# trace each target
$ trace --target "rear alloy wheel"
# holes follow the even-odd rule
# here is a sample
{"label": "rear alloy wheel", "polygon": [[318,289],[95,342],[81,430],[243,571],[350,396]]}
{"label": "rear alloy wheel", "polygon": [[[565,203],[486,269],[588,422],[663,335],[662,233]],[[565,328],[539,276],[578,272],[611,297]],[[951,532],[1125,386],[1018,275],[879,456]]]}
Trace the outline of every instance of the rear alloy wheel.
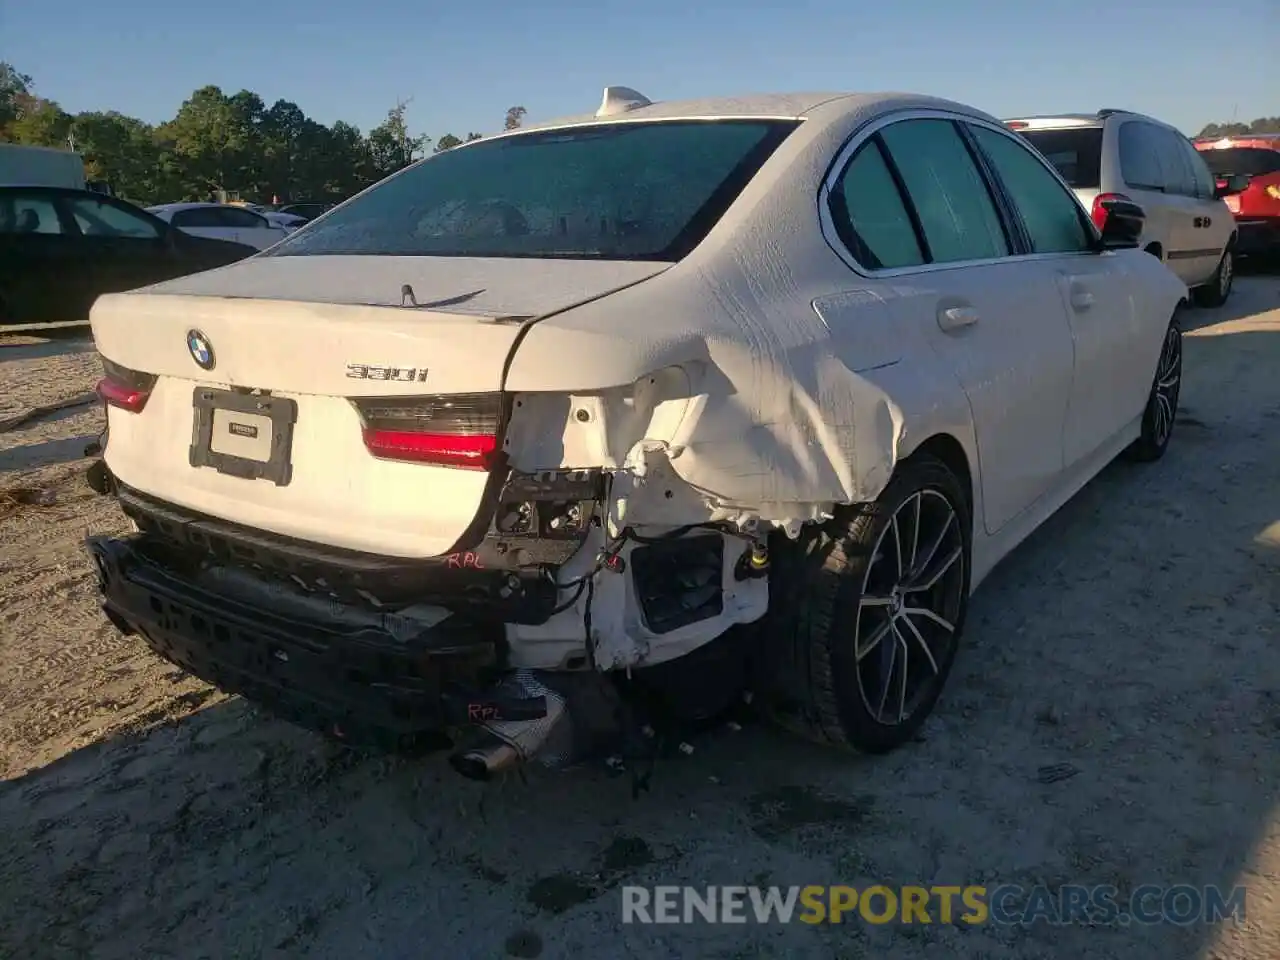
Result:
{"label": "rear alloy wheel", "polygon": [[1170,441],[1176,419],[1182,376],[1182,336],[1176,321],[1170,321],[1142,421],[1140,437],[1126,451],[1131,459],[1143,462],[1158,461],[1164,454]]}
{"label": "rear alloy wheel", "polygon": [[867,753],[885,753],[912,739],[934,707],[952,667],[967,610],[970,578],[970,524],[968,499],[956,476],[936,458],[918,454],[902,464],[880,497],[847,521],[836,520],[807,535],[790,551],[784,548],[773,569],[784,574],[764,643],[786,645],[786,663],[778,665],[780,688],[770,700],[769,711],[782,725],[818,741]]}
{"label": "rear alloy wheel", "polygon": [[1224,252],[1216,273],[1209,283],[1195,289],[1193,295],[1196,305],[1205,308],[1214,308],[1224,305],[1229,297],[1233,287],[1235,273],[1234,266],[1234,250],[1229,245]]}

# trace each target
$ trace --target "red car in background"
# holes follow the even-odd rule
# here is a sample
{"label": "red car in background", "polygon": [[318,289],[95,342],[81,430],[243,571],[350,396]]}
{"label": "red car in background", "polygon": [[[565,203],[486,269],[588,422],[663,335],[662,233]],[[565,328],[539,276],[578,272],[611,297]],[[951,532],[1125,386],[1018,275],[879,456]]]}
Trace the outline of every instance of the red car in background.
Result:
{"label": "red car in background", "polygon": [[1248,187],[1242,193],[1226,197],[1225,201],[1235,217],[1238,228],[1238,252],[1242,254],[1280,254],[1280,133],[1248,134],[1224,138],[1200,138],[1193,142],[1220,184],[1232,175],[1249,177]]}

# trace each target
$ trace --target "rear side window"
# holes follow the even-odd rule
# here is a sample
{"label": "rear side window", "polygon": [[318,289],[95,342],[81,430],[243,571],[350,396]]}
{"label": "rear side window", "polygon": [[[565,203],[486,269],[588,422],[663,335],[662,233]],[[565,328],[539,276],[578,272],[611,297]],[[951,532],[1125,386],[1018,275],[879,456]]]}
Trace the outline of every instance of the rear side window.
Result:
{"label": "rear side window", "polygon": [[437,154],[388,179],[277,246],[268,255],[405,255],[473,257],[514,257],[677,261],[700,242],[797,122],[763,120],[614,122],[485,139]]}
{"label": "rear side window", "polygon": [[837,233],[844,244],[859,263],[871,269],[895,268],[923,264],[924,258],[912,221],[876,139],[858,150],[831,191],[830,210]]}
{"label": "rear side window", "polygon": [[1161,147],[1156,135],[1157,129],[1141,122],[1132,121],[1122,124],[1119,131],[1119,150],[1122,180],[1131,188],[1160,191],[1166,189],[1166,174],[1160,158]]}
{"label": "rear side window", "polygon": [[149,218],[104,200],[94,198],[76,197],[68,200],[67,205],[82,234],[90,236],[155,240],[161,236],[161,228]]}
{"label": "rear side window", "polygon": [[170,221],[173,226],[179,228],[213,228],[227,226],[222,220],[216,216],[217,212],[215,208],[191,208],[174,212]]}
{"label": "rear side window", "polygon": [[991,163],[1018,210],[1030,236],[1033,251],[1037,253],[1076,253],[1091,249],[1091,237],[1084,226],[1083,211],[1075,197],[1062,186],[1031,151],[1011,137],[984,127],[969,125],[971,132]]}
{"label": "rear side window", "polygon": [[1010,250],[994,201],[963,139],[953,123],[947,120],[922,119],[898,121],[884,128],[879,134],[900,174],[920,222],[931,260],[937,262],[992,259],[1008,255]]}
{"label": "rear side window", "polygon": [[1069,128],[1037,130],[1021,130],[1017,133],[1038,151],[1056,168],[1067,184],[1076,189],[1097,189],[1101,184],[1101,159],[1103,132],[1099,127]]}
{"label": "rear side window", "polygon": [[1280,151],[1260,148],[1229,148],[1215,149],[1211,148],[1198,151],[1212,173],[1219,177],[1235,175],[1264,176],[1280,172]]}

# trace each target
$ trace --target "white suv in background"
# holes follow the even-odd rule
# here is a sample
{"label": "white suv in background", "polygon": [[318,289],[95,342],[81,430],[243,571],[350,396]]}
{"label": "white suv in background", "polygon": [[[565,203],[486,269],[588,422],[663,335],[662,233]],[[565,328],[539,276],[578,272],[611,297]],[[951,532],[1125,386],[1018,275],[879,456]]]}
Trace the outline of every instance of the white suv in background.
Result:
{"label": "white suv in background", "polygon": [[1216,180],[1190,141],[1174,127],[1143,115],[1125,111],[1104,109],[1092,114],[1070,114],[1009,119],[1004,124],[1027,140],[1057,168],[1100,228],[1106,217],[1110,200],[1131,199],[1147,213],[1141,246],[1164,262],[1187,284],[1197,305],[1209,307],[1223,304],[1230,294],[1234,277],[1235,221],[1223,198],[1236,190],[1217,187]]}

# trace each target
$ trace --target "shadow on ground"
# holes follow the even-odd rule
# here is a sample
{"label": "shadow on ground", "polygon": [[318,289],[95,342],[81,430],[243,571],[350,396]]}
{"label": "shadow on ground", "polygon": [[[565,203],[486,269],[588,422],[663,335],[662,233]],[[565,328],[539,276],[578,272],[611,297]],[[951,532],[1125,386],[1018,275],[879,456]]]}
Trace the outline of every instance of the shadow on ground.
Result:
{"label": "shadow on ground", "polygon": [[[1112,465],[997,570],[975,598],[957,671],[920,744],[872,760],[838,756],[763,728],[719,732],[691,756],[658,768],[651,793],[632,800],[628,782],[591,769],[482,786],[460,780],[440,762],[364,757],[318,741],[237,701],[220,702],[184,719],[96,744],[0,786],[0,929],[12,955],[121,958],[148,956],[468,957],[605,955],[724,958],[843,957],[1101,958],[1195,960],[1206,953],[1216,931],[1204,927],[894,926],[622,926],[619,887],[625,884],[1022,884],[1109,883],[1126,892],[1143,883],[1259,883],[1248,870],[1272,815],[1280,774],[1271,758],[1280,724],[1280,648],[1274,643],[1280,554],[1255,540],[1280,514],[1280,391],[1264,389],[1280,351],[1266,332],[1187,339],[1187,383],[1174,446],[1158,466]],[[1229,392],[1219,383],[1228,348],[1243,372]],[[1039,772],[1048,765],[1073,774],[1046,784]]]}
{"label": "shadow on ground", "polygon": [[[85,458],[85,447],[98,439],[98,432],[66,438],[53,439],[9,447],[0,451],[0,473],[73,462]],[[83,409],[65,412],[65,416],[83,413]],[[59,420],[56,414],[44,420]]]}
{"label": "shadow on ground", "polygon": [[77,336],[57,339],[11,338],[0,337],[0,368],[7,362],[93,352],[95,348],[92,339],[84,339],[84,332],[78,332]]}

